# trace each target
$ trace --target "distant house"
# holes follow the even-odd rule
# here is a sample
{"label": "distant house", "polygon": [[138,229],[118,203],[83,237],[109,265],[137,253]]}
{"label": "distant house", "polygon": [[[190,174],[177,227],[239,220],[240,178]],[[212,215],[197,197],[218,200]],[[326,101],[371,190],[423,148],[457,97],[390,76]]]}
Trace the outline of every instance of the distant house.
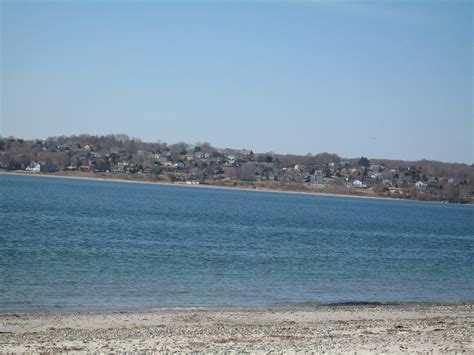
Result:
{"label": "distant house", "polygon": [[402,193],[402,191],[398,188],[392,187],[388,187],[388,192],[392,195],[401,195]]}
{"label": "distant house", "polygon": [[185,168],[185,164],[183,162],[179,162],[175,164],[175,167],[180,170],[184,169]]}
{"label": "distant house", "polygon": [[120,161],[122,162],[118,162],[112,169],[112,172],[115,173],[126,173],[128,169],[131,165],[126,161]]}
{"label": "distant house", "polygon": [[39,173],[41,170],[41,166],[40,164],[35,162],[36,161],[32,161],[26,168],[25,170],[29,172]]}
{"label": "distant house", "polygon": [[295,165],[294,168],[295,172],[301,172],[305,170],[305,167],[301,165]]}
{"label": "distant house", "polygon": [[347,170],[352,168],[352,166],[350,162],[346,161],[343,161],[339,163],[340,168],[342,169],[346,169]]}
{"label": "distant house", "polygon": [[92,161],[89,159],[83,159],[79,168],[82,171],[91,171],[92,169]]}
{"label": "distant house", "polygon": [[315,185],[324,185],[324,181],[323,174],[321,170],[316,170],[315,169],[314,174],[310,175],[310,184]]}
{"label": "distant house", "polygon": [[254,153],[250,150],[244,149],[233,149],[225,148],[223,149],[216,149],[216,153],[217,152],[224,156],[231,156],[236,160],[242,159],[247,160],[250,158],[253,158]]}
{"label": "distant house", "polygon": [[126,169],[122,167],[117,167],[119,166],[112,168],[112,172],[115,173],[126,173]]}
{"label": "distant house", "polygon": [[227,162],[230,164],[235,164],[237,159],[235,155],[228,155],[227,158]]}
{"label": "distant house", "polygon": [[64,151],[65,150],[70,150],[70,145],[68,144],[59,144],[57,147],[57,149]]}
{"label": "distant house", "polygon": [[192,160],[194,159],[194,155],[192,153],[188,153],[184,155],[184,158],[187,160]]}
{"label": "distant house", "polygon": [[439,187],[439,183],[437,179],[429,179],[427,183],[427,187],[430,188],[437,188]]}
{"label": "distant house", "polygon": [[415,184],[416,187],[419,188],[426,188],[427,186],[427,184],[422,181],[417,181]]}
{"label": "distant house", "polygon": [[48,172],[48,173],[57,171],[57,166],[54,164],[41,164],[40,169],[41,172]]}
{"label": "distant house", "polygon": [[131,164],[127,161],[121,161],[123,162],[119,162],[118,161],[117,166],[123,168],[127,167],[131,165],[134,165],[132,164]]}
{"label": "distant house", "polygon": [[148,153],[148,157],[152,159],[158,159],[160,158],[160,154],[156,153]]}
{"label": "distant house", "polygon": [[193,157],[199,159],[206,159],[210,158],[211,155],[209,153],[200,151],[196,151],[196,153],[195,151]]}
{"label": "distant house", "polygon": [[169,158],[163,157],[159,157],[161,158],[156,159],[155,163],[157,163],[164,166],[169,162],[171,162],[167,159]]}
{"label": "distant house", "polygon": [[366,188],[367,186],[366,184],[359,180],[354,180],[352,183],[353,187],[358,188]]}

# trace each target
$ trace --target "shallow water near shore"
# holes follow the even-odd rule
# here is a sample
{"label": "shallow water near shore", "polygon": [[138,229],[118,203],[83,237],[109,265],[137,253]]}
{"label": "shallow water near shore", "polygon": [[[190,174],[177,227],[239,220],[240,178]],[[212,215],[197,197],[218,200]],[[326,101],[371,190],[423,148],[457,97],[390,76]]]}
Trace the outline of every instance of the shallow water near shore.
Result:
{"label": "shallow water near shore", "polygon": [[474,256],[474,208],[470,206],[368,199],[253,192],[122,183],[4,175],[0,173],[0,310],[135,309],[158,307],[268,306],[277,304],[367,302],[438,302],[445,303],[472,302],[474,298],[474,281],[472,261]]}

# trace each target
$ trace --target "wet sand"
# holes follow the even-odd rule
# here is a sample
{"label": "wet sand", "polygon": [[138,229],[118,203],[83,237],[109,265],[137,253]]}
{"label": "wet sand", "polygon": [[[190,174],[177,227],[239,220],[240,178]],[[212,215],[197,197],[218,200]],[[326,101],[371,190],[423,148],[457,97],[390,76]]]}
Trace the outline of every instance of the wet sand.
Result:
{"label": "wet sand", "polygon": [[161,309],[137,311],[101,312],[88,312],[0,313],[0,352],[133,352],[137,351],[222,352],[227,351],[261,353],[307,351],[338,352],[358,351],[363,352],[466,352],[474,353],[473,335],[474,331],[473,304],[458,305],[411,305],[337,306],[285,307],[269,309],[238,309],[230,308],[208,309]]}

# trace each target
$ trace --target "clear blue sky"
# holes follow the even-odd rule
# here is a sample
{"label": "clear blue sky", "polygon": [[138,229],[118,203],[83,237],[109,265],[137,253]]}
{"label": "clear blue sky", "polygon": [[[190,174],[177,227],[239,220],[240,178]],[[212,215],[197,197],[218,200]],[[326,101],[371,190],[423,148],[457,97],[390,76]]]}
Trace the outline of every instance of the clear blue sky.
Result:
{"label": "clear blue sky", "polygon": [[427,159],[473,163],[473,6],[471,1],[336,2],[310,1],[106,1],[23,1],[1,0],[1,76],[2,91],[0,135],[30,138],[86,133],[94,134],[123,133],[148,141],[185,142],[191,143],[207,141],[219,147],[249,148],[259,152],[298,153],[332,152],[347,157],[367,156],[372,158]]}

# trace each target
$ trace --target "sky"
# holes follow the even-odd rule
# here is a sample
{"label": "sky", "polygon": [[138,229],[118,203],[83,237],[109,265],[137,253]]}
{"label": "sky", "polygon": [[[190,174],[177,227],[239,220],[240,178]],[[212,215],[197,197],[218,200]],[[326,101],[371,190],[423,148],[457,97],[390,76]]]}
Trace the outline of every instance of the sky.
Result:
{"label": "sky", "polygon": [[1,44],[0,80],[1,84],[0,136],[13,136],[27,139],[86,133],[95,135],[123,133],[152,142],[209,142],[218,147],[246,148],[254,151],[299,154],[330,152],[343,156],[411,160],[424,159],[473,164],[473,1],[225,1],[138,1],[84,0],[52,1],[0,0]]}

